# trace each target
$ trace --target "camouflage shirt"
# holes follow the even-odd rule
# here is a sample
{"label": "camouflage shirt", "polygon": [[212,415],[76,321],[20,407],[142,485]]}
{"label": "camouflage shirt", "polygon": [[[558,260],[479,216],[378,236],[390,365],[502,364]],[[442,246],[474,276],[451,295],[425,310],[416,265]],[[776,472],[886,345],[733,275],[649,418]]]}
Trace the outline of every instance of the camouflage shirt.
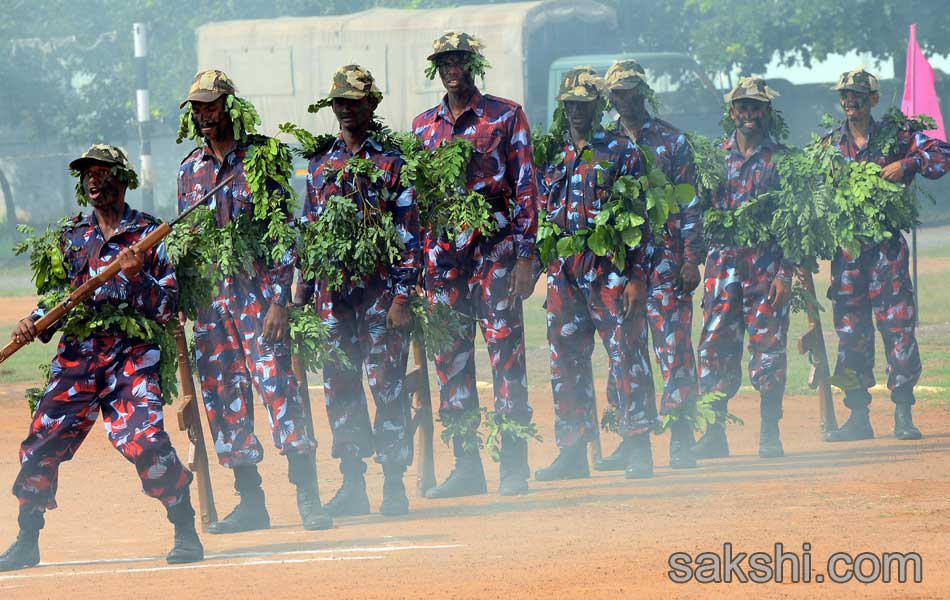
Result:
{"label": "camouflage shirt", "polygon": [[509,215],[496,214],[496,218],[504,229],[510,216],[515,248],[518,257],[534,257],[538,214],[537,192],[530,130],[526,115],[520,106],[512,101],[482,94],[476,90],[468,106],[457,120],[453,118],[446,96],[441,104],[415,117],[411,128],[429,150],[456,138],[468,139],[473,145],[473,153],[469,168],[468,188],[481,193],[488,198],[503,198],[508,205]]}
{"label": "camouflage shirt", "polygon": [[[180,165],[178,176],[178,208],[180,213],[196,202],[219,182],[233,173],[237,178],[217,192],[207,205],[215,212],[218,227],[223,227],[246,212],[253,212],[254,199],[247,184],[244,168],[244,162],[249,146],[238,144],[224,159],[224,163],[220,164],[209,146],[204,145],[191,152]],[[270,264],[255,263],[255,276],[260,278],[261,290],[266,300],[284,306],[290,299],[295,260],[293,254],[288,251],[281,259]],[[288,212],[287,219],[292,221],[293,215]]]}
{"label": "camouflage shirt", "polygon": [[[302,216],[309,221],[315,221],[319,219],[329,199],[334,196],[351,196],[359,208],[367,203],[381,208],[393,214],[393,222],[404,244],[399,260],[393,265],[379,265],[378,276],[389,278],[389,285],[394,297],[394,302],[407,303],[418,276],[420,253],[421,248],[419,214],[414,188],[401,186],[400,173],[404,161],[397,151],[386,151],[371,137],[364,141],[357,155],[365,159],[373,161],[383,173],[375,184],[363,178],[363,184],[358,189],[353,180],[345,174],[342,183],[337,183],[336,174],[353,155],[340,136],[328,151],[311,159],[308,167],[307,192]],[[311,280],[302,282],[294,302],[304,303],[309,301],[314,292],[315,282]]]}

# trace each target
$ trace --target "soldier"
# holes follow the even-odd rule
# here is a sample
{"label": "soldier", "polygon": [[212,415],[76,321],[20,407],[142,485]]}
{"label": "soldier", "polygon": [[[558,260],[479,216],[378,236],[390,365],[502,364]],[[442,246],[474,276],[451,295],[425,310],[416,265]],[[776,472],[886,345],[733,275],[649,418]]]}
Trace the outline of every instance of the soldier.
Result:
{"label": "soldier", "polygon": [[[626,476],[633,479],[652,476],[653,467],[649,436],[656,419],[647,410],[645,379],[649,366],[647,357],[640,351],[649,264],[645,246],[649,231],[645,228],[643,242],[626,253],[624,269],[618,268],[611,252],[600,257],[588,248],[571,256],[558,258],[547,264],[547,324],[551,356],[552,386],[555,405],[555,431],[560,453],[550,466],[536,471],[535,479],[543,481],[589,477],[587,443],[596,437],[597,429],[591,363],[595,331],[600,335],[610,361],[610,373],[616,391],[621,435],[623,435]],[[562,103],[569,129],[554,164],[545,165],[541,188],[548,219],[560,229],[561,234],[570,235],[594,227],[595,219],[609,199],[614,182],[621,176],[640,176],[641,154],[627,137],[601,129],[600,120],[604,108],[603,81],[590,66],[569,70],[561,84],[558,102]]]}
{"label": "soldier", "polygon": [[[752,385],[761,395],[759,456],[765,458],[784,456],[778,425],[782,415],[782,403],[786,380],[786,351],[792,266],[775,243],[753,247],[743,247],[729,242],[717,241],[710,244],[704,271],[703,326],[698,347],[701,394],[718,393],[724,396],[715,403],[717,422],[711,424],[693,449],[697,458],[728,457],[729,451],[724,427],[729,399],[735,395],[741,383],[741,360],[744,331],[749,337],[749,375]],[[779,182],[775,164],[778,156],[786,150],[771,138],[772,100],[777,96],[760,77],[744,77],[725,98],[737,130],[720,146],[726,153],[724,178],[718,189],[712,192],[711,204],[713,209],[733,211],[762,194],[777,188]]]}
{"label": "soldier", "polygon": [[[692,293],[700,281],[699,263],[705,258],[702,237],[701,207],[698,198],[677,213],[669,215],[661,238],[651,245],[651,266],[646,304],[648,328],[643,328],[645,345],[648,332],[652,338],[653,347],[665,384],[662,396],[660,414],[669,414],[686,402],[694,402],[698,389],[695,358],[691,340],[692,314]],[[687,184],[695,186],[695,168],[691,149],[683,133],[667,122],[650,114],[645,104],[653,94],[641,65],[636,60],[622,60],[611,66],[605,76],[610,102],[620,115],[615,129],[642,147],[650,148],[656,156],[656,165],[672,184]],[[691,449],[694,442],[691,426],[682,417],[671,422],[670,462],[671,468],[689,468],[697,465]],[[595,464],[596,470],[619,470],[625,467],[624,449],[620,446],[615,453]],[[652,374],[648,368],[642,385],[652,387]]]}
{"label": "soldier", "polygon": [[[170,563],[188,563],[203,560],[203,549],[195,529],[195,515],[188,490],[193,477],[179,459],[163,426],[163,394],[159,375],[160,348],[155,342],[127,337],[113,330],[96,329],[82,339],[67,331],[61,339],[51,366],[51,377],[34,414],[29,434],[20,446],[20,470],[12,489],[20,504],[18,540],[0,557],[0,572],[34,566],[40,562],[38,536],[45,523],[44,511],[55,508],[60,463],[71,460],[102,411],[110,441],[136,468],[145,494],[162,501],[175,528],[175,545],[165,559]],[[94,314],[106,307],[128,310],[163,326],[174,317],[178,302],[177,279],[162,242],[145,252],[132,250],[132,246],[154,231],[159,222],[153,217],[133,209],[124,201],[127,189],[138,181],[123,152],[114,146],[94,145],[68,167],[79,176],[83,198],[94,206],[88,217],[80,214],[68,221],[60,232],[60,246],[66,271],[63,283],[76,289],[116,260],[122,268],[118,276],[100,287],[82,308]],[[47,312],[40,306],[18,323],[11,336],[15,341],[51,340],[54,330],[38,333],[34,323]]]}
{"label": "soldier", "polygon": [[[492,205],[498,228],[489,234],[463,230],[454,241],[429,230],[425,240],[425,282],[430,302],[450,304],[453,309],[478,319],[492,363],[496,419],[530,424],[532,413],[527,396],[522,301],[533,292],[537,219],[537,194],[529,126],[523,109],[512,101],[482,94],[474,84],[474,75],[483,75],[487,66],[480,41],[469,34],[449,32],[435,41],[429,58],[432,76],[437,72],[447,92],[441,103],[414,118],[412,129],[426,148],[434,148],[459,137],[470,141],[474,147],[469,169],[468,189],[482,193]],[[475,375],[473,323],[467,335],[434,360],[440,385],[440,418],[452,430],[456,465],[446,482],[428,491],[428,498],[445,498],[485,493],[486,487],[481,459],[474,438],[480,419]],[[513,435],[503,427],[500,494],[505,495],[525,493],[530,472],[527,461],[527,440]]]}
{"label": "soldier", "polygon": [[[333,521],[321,506],[317,489],[315,465],[315,441],[309,436],[303,404],[292,369],[286,304],[289,300],[295,260],[289,251],[276,263],[254,257],[253,272],[227,276],[217,284],[212,304],[200,313],[194,327],[197,364],[206,411],[219,462],[234,471],[236,489],[241,501],[227,517],[209,526],[210,533],[221,534],[268,528],[270,524],[257,465],[262,460],[263,448],[254,433],[252,384],[256,388],[268,413],[275,445],[288,459],[290,480],[296,485],[298,507],[305,529],[328,529]],[[256,141],[245,136],[236,140],[226,99],[236,94],[233,82],[221,71],[210,70],[198,73],[181,108],[187,108],[203,143],[183,160],[178,175],[178,210],[184,210],[225,177],[237,173],[235,181],[218,192],[211,203],[219,228],[234,222],[241,228],[240,216],[253,212],[255,203],[262,200],[253,196],[245,175],[245,160]]]}
{"label": "soldier", "polygon": [[[857,257],[840,247],[831,265],[832,282],[827,296],[833,301],[833,315],[839,342],[835,374],[840,376],[849,372],[856,376],[855,387],[847,390],[844,402],[851,412],[849,418],[839,429],[826,434],[827,442],[848,441],[874,438],[869,417],[870,394],[867,389],[874,385],[874,335],[872,315],[882,336],[887,360],[888,388],[895,406],[894,436],[902,440],[916,440],[923,436],[912,420],[912,407],[915,402],[913,389],[919,379],[922,368],[915,333],[917,311],[908,265],[908,246],[898,228],[894,227],[892,238],[881,242],[864,245]],[[872,161],[883,167],[881,176],[888,181],[909,183],[917,173],[934,180],[946,174],[950,165],[950,145],[928,137],[921,132],[897,131],[896,142],[888,154],[882,154],[879,144],[884,133],[882,125],[871,116],[871,109],[879,103],[878,78],[861,68],[842,74],[833,90],[838,91],[846,120],[838,130],[830,132],[822,141],[835,146],[848,161]]]}
{"label": "soldier", "polygon": [[[398,262],[378,265],[377,272],[353,284],[345,271],[342,289],[332,290],[322,281],[316,299],[317,309],[330,330],[331,342],[347,356],[349,365],[334,362],[324,368],[324,388],[333,439],[333,456],[340,459],[343,485],[325,507],[332,516],[369,514],[370,510],[364,476],[366,465],[362,459],[375,455],[385,475],[381,514],[400,515],[408,513],[408,501],[402,479],[413,453],[410,397],[404,385],[410,340],[407,328],[410,321],[409,300],[419,273],[420,234],[419,215],[413,188],[400,184],[400,173],[404,162],[399,152],[372,129],[374,112],[382,98],[370,72],[357,65],[345,65],[335,72],[328,97],[320,103],[330,104],[342,130],[331,147],[310,159],[303,217],[309,221],[319,221],[328,201],[335,197],[350,197],[361,211],[388,211],[403,243]],[[347,161],[355,156],[373,162],[379,170],[377,180],[347,171]],[[375,426],[371,426],[359,368],[364,364],[376,407]],[[295,304],[306,304],[315,293],[313,279],[298,287]]]}

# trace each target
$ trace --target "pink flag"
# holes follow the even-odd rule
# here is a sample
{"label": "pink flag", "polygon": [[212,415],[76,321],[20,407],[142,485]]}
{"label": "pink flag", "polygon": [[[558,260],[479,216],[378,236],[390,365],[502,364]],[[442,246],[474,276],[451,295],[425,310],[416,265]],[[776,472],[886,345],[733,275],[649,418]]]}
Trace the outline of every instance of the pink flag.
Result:
{"label": "pink flag", "polygon": [[924,115],[932,117],[937,123],[936,129],[924,133],[930,136],[945,141],[947,140],[935,86],[935,82],[933,70],[921,50],[916,38],[916,24],[910,24],[910,36],[907,53],[905,83],[901,109],[907,116]]}

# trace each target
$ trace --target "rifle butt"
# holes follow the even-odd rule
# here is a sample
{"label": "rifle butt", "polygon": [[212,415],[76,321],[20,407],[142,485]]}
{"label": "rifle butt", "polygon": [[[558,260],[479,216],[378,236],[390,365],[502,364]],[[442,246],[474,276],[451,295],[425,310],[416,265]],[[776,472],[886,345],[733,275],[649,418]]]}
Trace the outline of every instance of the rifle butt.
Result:
{"label": "rifle butt", "polygon": [[416,489],[417,495],[421,497],[430,489],[436,486],[433,439],[434,433],[433,412],[429,381],[427,358],[424,342],[414,338],[412,342],[414,365],[413,369],[406,377],[406,383],[408,392],[414,400],[415,413],[413,417],[413,422],[415,430],[415,452],[418,462]]}
{"label": "rifle butt", "polygon": [[208,455],[203,433],[201,418],[187,344],[183,329],[177,326],[175,333],[179,364],[179,375],[181,387],[180,404],[177,415],[180,430],[187,432],[189,441],[188,460],[188,467],[193,473],[196,486],[202,532],[206,532],[209,525],[218,520],[210,474]]}

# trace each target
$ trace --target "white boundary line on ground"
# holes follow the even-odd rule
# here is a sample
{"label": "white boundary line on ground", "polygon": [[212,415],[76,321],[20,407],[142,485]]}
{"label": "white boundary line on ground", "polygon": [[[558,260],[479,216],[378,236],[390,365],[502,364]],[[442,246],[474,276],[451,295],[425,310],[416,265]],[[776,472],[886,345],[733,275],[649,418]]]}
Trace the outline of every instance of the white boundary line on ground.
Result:
{"label": "white boundary line on ground", "polygon": [[[86,570],[72,571],[57,570],[50,572],[43,571],[9,575],[0,575],[0,582],[10,580],[64,576],[154,572],[187,569],[217,568],[274,564],[288,564],[327,561],[350,560],[380,560],[384,558],[383,554],[402,551],[419,550],[441,550],[462,547],[462,544],[439,544],[435,545],[392,545],[386,546],[284,551],[266,551],[228,552],[208,554],[206,560],[267,557],[273,556],[332,555],[309,558],[242,561],[227,563],[213,563],[206,562],[188,565],[131,568],[90,571]],[[85,561],[67,561],[55,563],[40,563],[39,568],[108,565],[162,560],[161,556],[131,558],[108,559]],[[332,556],[336,554],[351,554],[353,553],[375,553],[367,556]]]}
{"label": "white boundary line on ground", "polygon": [[122,569],[115,569],[91,571],[61,571],[45,573],[12,575],[0,576],[0,582],[19,579],[31,579],[55,577],[83,576],[144,573],[168,571],[226,568],[281,564],[294,564],[318,562],[364,560],[382,560],[384,556],[331,557],[318,557],[303,559],[261,560],[226,563],[200,563],[184,565],[173,565],[157,567],[149,567]]}

